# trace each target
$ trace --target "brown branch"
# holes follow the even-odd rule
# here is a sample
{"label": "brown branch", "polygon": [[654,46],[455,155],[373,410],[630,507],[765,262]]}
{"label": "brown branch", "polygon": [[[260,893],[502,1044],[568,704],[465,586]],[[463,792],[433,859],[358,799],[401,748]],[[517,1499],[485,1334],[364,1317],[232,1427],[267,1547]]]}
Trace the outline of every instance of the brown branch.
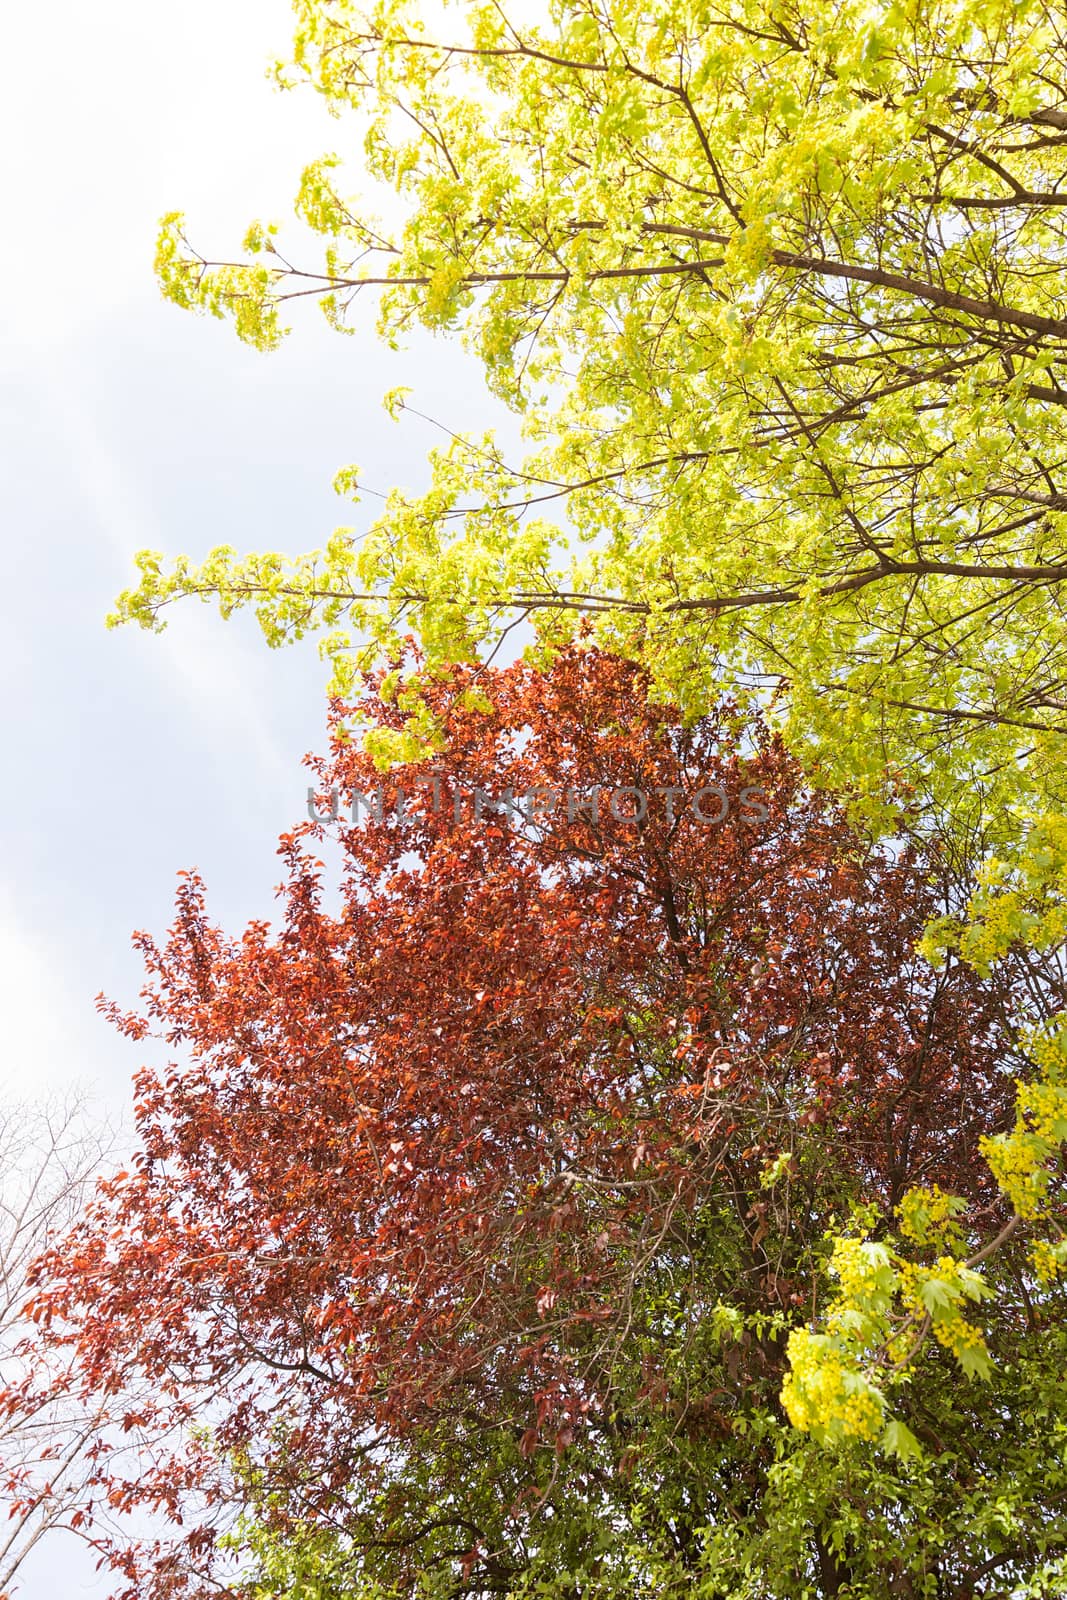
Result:
{"label": "brown branch", "polygon": [[[861,266],[773,248],[768,257],[774,264],[791,269],[901,292],[919,300],[1005,326],[1067,340],[1067,319],[1048,317],[950,291],[934,283],[878,268]],[[325,293],[340,289],[407,287],[429,287],[430,274],[396,275],[359,278],[307,272],[289,268],[278,273],[279,278],[293,277],[313,282],[316,287],[304,293]],[[581,275],[590,281],[666,276],[688,273],[701,274],[724,265],[724,257],[629,267],[600,268]],[[456,284],[456,289],[481,287],[508,282],[568,282],[578,274],[564,269],[521,269],[466,273]],[[670,234],[708,243],[729,244],[731,236],[666,224],[644,224],[644,231],[656,234]],[[203,262],[204,267],[243,266],[247,263]],[[581,223],[580,228],[603,228],[604,223]]]}
{"label": "brown branch", "polygon": [[1055,192],[1032,192],[1024,190],[1009,196],[966,197],[958,196],[919,196],[924,202],[947,204],[962,210],[995,209],[1008,209],[1026,206],[1041,207],[1067,206],[1067,194]]}

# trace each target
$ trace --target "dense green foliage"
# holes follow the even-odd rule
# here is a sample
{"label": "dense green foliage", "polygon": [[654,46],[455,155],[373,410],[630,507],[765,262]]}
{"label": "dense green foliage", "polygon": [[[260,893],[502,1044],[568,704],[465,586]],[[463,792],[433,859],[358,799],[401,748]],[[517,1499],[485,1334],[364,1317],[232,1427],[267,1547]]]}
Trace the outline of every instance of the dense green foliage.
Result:
{"label": "dense green foliage", "polygon": [[[909,1403],[909,1420],[921,1443],[903,1459],[854,1449],[826,1452],[776,1420],[772,1385],[755,1379],[739,1404],[737,1374],[758,1346],[752,1334],[710,1325],[700,1348],[636,1339],[628,1349],[630,1386],[617,1415],[583,1435],[580,1447],[523,1456],[518,1421],[461,1414],[422,1433],[409,1453],[384,1460],[378,1488],[358,1497],[355,1483],[333,1514],[300,1520],[290,1484],[272,1498],[260,1487],[234,1538],[257,1600],[449,1600],[505,1594],[523,1600],[656,1600],[691,1595],[703,1600],[802,1600],[832,1594],[874,1600],[970,1600],[974,1596],[1060,1596],[1067,1585],[1067,1398],[1062,1378],[1067,1351],[1062,1291],[1048,1302],[1022,1357],[1014,1355],[989,1389],[961,1391],[945,1359],[934,1384]],[[667,1394],[641,1386],[642,1359],[674,1374]],[[1002,1321],[996,1340],[1017,1351],[1019,1313]],[[289,1520],[275,1520],[284,1501]]]}
{"label": "dense green foliage", "polygon": [[484,439],[458,439],[434,457],[434,488],[416,501],[398,495],[360,539],[341,532],[315,557],[217,553],[202,566],[143,554],[141,586],[123,598],[118,615],[151,624],[183,592],[255,607],[272,644],[321,626],[340,686],[347,686],[364,633],[384,644],[413,624],[434,664],[492,644],[518,615],[556,639],[587,613],[611,642],[643,657],[661,686],[692,709],[729,681],[786,683],[794,740],[812,747],[827,772],[880,792],[889,763],[973,826],[1009,827],[1007,806],[1062,797],[1065,641],[1059,596],[1067,571],[1063,485],[1067,392],[1060,384],[1067,328],[1063,194],[1067,131],[1063,13],[1045,0],[654,1],[651,5],[562,3],[512,14],[497,4],[444,5],[430,17],[405,0],[363,11],[348,0],[301,0],[292,78],[310,80],[339,114],[369,173],[398,192],[403,221],[391,228],[366,215],[334,157],[308,167],[297,209],[328,242],[325,263],[289,266],[274,232],[252,228],[249,264],[210,265],[184,244],[180,218],[167,219],[158,253],[161,283],[176,302],[234,316],[241,336],[268,348],[282,335],[278,308],[289,296],[320,295],[338,325],[364,308],[378,283],[381,331],[392,341],[414,322],[463,333],[499,395],[521,412],[535,450],[520,470]]}

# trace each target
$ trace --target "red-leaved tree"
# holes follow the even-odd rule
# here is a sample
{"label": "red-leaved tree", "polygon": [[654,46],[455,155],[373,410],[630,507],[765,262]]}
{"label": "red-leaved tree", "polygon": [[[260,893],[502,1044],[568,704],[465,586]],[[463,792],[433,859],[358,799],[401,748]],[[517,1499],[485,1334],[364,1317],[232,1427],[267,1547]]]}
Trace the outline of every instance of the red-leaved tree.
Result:
{"label": "red-leaved tree", "polygon": [[[543,674],[521,665],[484,673],[461,669],[426,689],[446,735],[437,758],[382,776],[337,722],[331,756],[316,764],[316,807],[326,817],[336,790],[339,822],[305,823],[283,840],[282,919],[230,937],[210,920],[200,879],[185,875],[168,941],[139,937],[149,976],[140,1013],[111,1015],[131,1039],[157,1034],[173,1049],[173,1068],[137,1076],[138,1163],[106,1184],[72,1236],[39,1263],[34,1311],[39,1340],[72,1350],[87,1393],[153,1385],[156,1397],[125,1418],[143,1453],[133,1474],[102,1438],[97,1495],[117,1509],[148,1507],[184,1521],[176,1545],[116,1549],[132,1594],[208,1594],[224,1563],[215,1542],[237,1461],[268,1475],[282,1516],[288,1483],[306,1516],[337,1507],[360,1474],[382,1470],[382,1449],[452,1409],[517,1421],[524,1451],[561,1450],[612,1412],[612,1386],[657,1274],[685,1278],[684,1306],[694,1325],[722,1297],[741,1310],[811,1314],[813,1246],[834,1208],[869,1200],[886,1213],[908,1184],[938,1182],[993,1210],[975,1144],[1005,1116],[1012,1093],[996,995],[957,965],[935,974],[914,953],[915,940],[952,886],[915,850],[875,851],[850,829],[832,799],[811,793],[777,739],[727,705],[688,728],[670,707],[648,705],[641,675],[621,661],[579,646]],[[747,1344],[729,1378],[740,1404],[748,1386],[781,1378],[781,1334]],[[311,852],[324,831],[344,845],[339,910],[324,910],[324,869]],[[389,693],[367,697],[378,722],[401,730],[406,716]],[[690,1270],[699,1234],[707,1269]]]}

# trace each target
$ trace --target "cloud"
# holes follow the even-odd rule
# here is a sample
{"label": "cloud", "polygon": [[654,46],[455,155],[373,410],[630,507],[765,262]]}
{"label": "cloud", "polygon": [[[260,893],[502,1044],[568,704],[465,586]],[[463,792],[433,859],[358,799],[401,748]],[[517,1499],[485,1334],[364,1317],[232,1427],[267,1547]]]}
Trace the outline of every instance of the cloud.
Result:
{"label": "cloud", "polygon": [[[271,730],[271,718],[260,710],[267,694],[260,642],[242,637],[234,629],[220,627],[217,618],[188,607],[180,629],[169,629],[152,643],[148,670],[164,676],[201,732],[206,732],[220,751],[229,751],[236,741],[258,769],[248,777],[266,785],[292,781],[291,764]],[[43,352],[31,375],[54,426],[57,452],[76,476],[79,494],[90,524],[115,558],[116,589],[132,576],[131,554],[140,547],[158,547],[164,542],[149,509],[141,503],[134,484],[100,433],[79,388],[79,374],[66,371],[58,354]]]}
{"label": "cloud", "polygon": [[188,206],[208,232],[232,242],[233,231],[264,209],[271,215],[289,204],[302,164],[337,139],[316,96],[281,95],[265,78],[271,58],[287,53],[293,25],[287,0],[185,0],[178,24],[172,12],[133,0],[108,0],[106,7],[87,6],[80,0],[57,0],[47,6],[22,6],[5,18],[4,60],[0,72],[0,173],[7,219],[17,218],[23,249],[11,238],[0,266],[0,321],[35,348],[56,343],[135,297],[153,296],[150,271],[157,219],[166,210]]}
{"label": "cloud", "polygon": [[100,1025],[86,996],[72,994],[65,980],[62,958],[57,948],[19,912],[9,886],[0,882],[0,1079],[0,1091],[20,1099],[36,1099],[52,1090],[90,1081],[100,1049]]}

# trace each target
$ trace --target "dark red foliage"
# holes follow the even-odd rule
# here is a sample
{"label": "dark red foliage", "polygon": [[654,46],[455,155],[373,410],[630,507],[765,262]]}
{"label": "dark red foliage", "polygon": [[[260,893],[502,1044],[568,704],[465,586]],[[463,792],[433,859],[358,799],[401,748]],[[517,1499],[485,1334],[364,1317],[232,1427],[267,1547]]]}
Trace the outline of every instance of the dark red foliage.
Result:
{"label": "dark red foliage", "polygon": [[[200,879],[186,875],[168,942],[140,939],[149,974],[143,1014],[114,1018],[135,1039],[152,1030],[171,1042],[180,1065],[137,1077],[138,1163],[106,1187],[73,1239],[41,1265],[36,1308],[43,1338],[72,1343],[87,1386],[118,1388],[147,1375],[159,1399],[135,1424],[148,1450],[135,1477],[103,1456],[100,1475],[117,1502],[189,1511],[192,1493],[220,1493],[212,1454],[183,1446],[164,1426],[193,1413],[210,1419],[223,1450],[269,1439],[272,1418],[286,1416],[285,1455],[327,1490],[352,1472],[370,1428],[398,1436],[458,1394],[486,1397],[506,1383],[529,1395],[529,1423],[566,1439],[596,1398],[601,1353],[621,1327],[635,1282],[684,1216],[713,1201],[732,1217],[743,1247],[735,1299],[791,1308],[808,1291],[797,1264],[764,1252],[758,1176],[769,1155],[797,1148],[796,1194],[814,1218],[827,1193],[892,1203],[909,1181],[934,1181],[981,1198],[976,1142],[1010,1102],[989,995],[961,968],[933,974],[913,947],[941,892],[927,860],[872,851],[846,825],[833,801],[808,793],[793,762],[766,729],[725,707],[687,730],[669,707],[648,706],[641,677],[623,662],[577,647],[543,675],[524,666],[453,677],[429,689],[447,729],[447,748],[433,763],[382,778],[356,746],[339,739],[317,773],[319,791],[405,787],[407,810],[339,829],[346,851],[340,910],[327,914],[310,823],[284,839],[283,922],[229,937],[208,919]],[[655,797],[642,824],[562,804],[537,827],[487,809],[474,820],[472,792],[524,794],[537,788],[677,790],[672,823]],[[727,792],[730,813],[716,826],[695,819],[689,797],[715,783]],[[165,1594],[180,1581],[158,1566],[135,1592]],[[465,709],[464,690],[476,682],[495,710]],[[404,724],[395,703],[370,706],[379,722]],[[192,1537],[210,1544],[206,1509]]]}

